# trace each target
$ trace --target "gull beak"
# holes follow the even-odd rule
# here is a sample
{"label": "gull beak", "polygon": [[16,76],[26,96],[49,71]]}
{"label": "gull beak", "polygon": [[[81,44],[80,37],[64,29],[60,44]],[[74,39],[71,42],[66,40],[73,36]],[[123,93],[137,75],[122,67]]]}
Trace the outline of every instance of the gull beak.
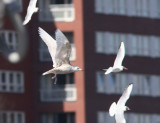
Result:
{"label": "gull beak", "polygon": [[128,109],[126,110],[131,110],[128,106]]}
{"label": "gull beak", "polygon": [[123,66],[124,71],[125,70],[127,70],[129,69]]}

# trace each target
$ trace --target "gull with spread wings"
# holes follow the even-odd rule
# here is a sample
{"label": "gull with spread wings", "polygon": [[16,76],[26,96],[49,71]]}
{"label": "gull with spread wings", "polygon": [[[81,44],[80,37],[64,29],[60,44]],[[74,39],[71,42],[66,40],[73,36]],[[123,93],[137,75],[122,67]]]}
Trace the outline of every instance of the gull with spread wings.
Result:
{"label": "gull with spread wings", "polygon": [[62,32],[58,29],[56,30],[55,34],[56,40],[55,40],[45,31],[41,28],[39,26],[39,34],[42,39],[46,44],[48,47],[49,52],[51,56],[53,63],[53,69],[50,70],[42,74],[42,75],[51,74],[51,73],[56,74],[51,78],[54,79],[55,77],[55,82],[54,82],[56,85],[56,75],[59,74],[66,74],[71,73],[73,72],[83,70],[78,67],[70,64],[69,57],[70,59],[71,50],[71,46],[68,40]]}
{"label": "gull with spread wings", "polygon": [[115,117],[116,123],[126,123],[126,121],[124,115],[124,111],[130,110],[129,107],[125,106],[125,104],[129,98],[133,87],[133,84],[129,84],[129,85],[124,91],[122,95],[117,103],[117,104],[114,102],[112,103],[109,109],[109,112],[110,116],[114,116],[115,114]]}
{"label": "gull with spread wings", "polygon": [[112,72],[119,72],[123,70],[123,69],[127,70],[127,68],[123,66],[122,67],[122,62],[124,58],[125,54],[125,49],[124,44],[125,43],[121,42],[120,47],[117,54],[116,59],[115,59],[113,67],[109,67],[108,69],[102,69],[106,71],[105,74],[108,74]]}
{"label": "gull with spread wings", "polygon": [[30,21],[33,14],[33,13],[38,12],[39,8],[37,7],[36,6],[37,0],[30,0],[30,2],[27,10],[27,14],[23,23],[23,25],[25,25]]}

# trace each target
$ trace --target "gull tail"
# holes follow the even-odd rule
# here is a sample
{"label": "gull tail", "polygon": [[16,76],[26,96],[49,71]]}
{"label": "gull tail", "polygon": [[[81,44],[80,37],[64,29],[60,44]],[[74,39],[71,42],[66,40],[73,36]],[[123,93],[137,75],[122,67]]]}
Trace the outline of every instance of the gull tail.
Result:
{"label": "gull tail", "polygon": [[52,69],[50,70],[45,72],[41,75],[45,75],[49,74],[54,73],[54,70]]}
{"label": "gull tail", "polygon": [[114,116],[116,112],[116,106],[117,106],[115,102],[113,102],[110,107],[109,110],[109,114],[110,116]]}

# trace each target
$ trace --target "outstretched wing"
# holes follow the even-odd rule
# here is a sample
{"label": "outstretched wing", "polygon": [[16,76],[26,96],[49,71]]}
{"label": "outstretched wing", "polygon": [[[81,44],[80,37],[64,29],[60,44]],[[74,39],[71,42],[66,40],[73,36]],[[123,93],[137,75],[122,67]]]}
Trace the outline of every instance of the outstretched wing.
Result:
{"label": "outstretched wing", "polygon": [[133,87],[133,84],[129,84],[129,85],[124,91],[122,95],[117,103],[118,106],[124,106],[126,102],[129,98]]}
{"label": "outstretched wing", "polygon": [[56,62],[55,58],[56,50],[57,45],[55,40],[45,31],[41,28],[39,26],[39,28],[38,32],[39,30],[39,34],[42,39],[46,44],[48,48],[50,54],[53,62],[53,67],[56,67]]}
{"label": "outstretched wing", "polygon": [[33,13],[34,13],[36,6],[37,0],[30,0],[29,7],[28,5],[27,13],[25,17],[25,19],[23,23],[23,25],[26,25],[31,19]]}
{"label": "outstretched wing", "polygon": [[71,62],[69,60],[71,52],[71,46],[68,40],[62,32],[58,29],[57,28],[55,35],[56,33],[56,40],[57,46],[56,51],[57,51],[55,56],[56,62],[56,63],[61,65],[62,64],[68,64]]}
{"label": "outstretched wing", "polygon": [[121,66],[122,64],[122,62],[124,58],[125,54],[125,49],[124,44],[125,43],[121,42],[120,47],[117,54],[116,59],[115,59],[113,67]]}

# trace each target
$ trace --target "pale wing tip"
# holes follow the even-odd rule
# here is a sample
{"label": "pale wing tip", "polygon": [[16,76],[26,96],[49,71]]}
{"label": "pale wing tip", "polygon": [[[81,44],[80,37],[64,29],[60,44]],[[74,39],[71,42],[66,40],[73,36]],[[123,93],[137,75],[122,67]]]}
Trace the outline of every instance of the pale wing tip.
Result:
{"label": "pale wing tip", "polygon": [[25,21],[24,20],[23,25],[25,25],[29,22]]}
{"label": "pale wing tip", "polygon": [[42,74],[42,75],[46,75],[48,73],[45,72],[43,73]]}
{"label": "pale wing tip", "polygon": [[133,83],[130,83],[128,86],[128,88],[132,90],[133,86]]}
{"label": "pale wing tip", "polygon": [[40,37],[44,31],[41,27],[38,27],[38,30]]}

